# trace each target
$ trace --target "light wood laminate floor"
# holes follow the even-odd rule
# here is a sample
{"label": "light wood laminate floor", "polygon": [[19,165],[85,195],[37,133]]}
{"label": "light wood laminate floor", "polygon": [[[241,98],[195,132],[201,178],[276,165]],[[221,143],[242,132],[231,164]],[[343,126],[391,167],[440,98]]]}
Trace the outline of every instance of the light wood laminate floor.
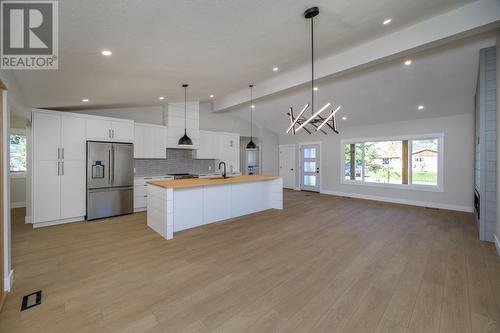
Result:
{"label": "light wood laminate floor", "polygon": [[[492,244],[478,241],[472,214],[395,205],[286,190],[284,211],[272,210],[179,233],[169,242],[147,228],[144,213],[86,223],[78,223],[32,230],[24,221],[24,210],[13,211],[12,239],[15,286],[0,314],[0,332],[329,332],[500,332],[500,263]],[[20,313],[21,296],[38,289],[43,289],[43,305]]]}

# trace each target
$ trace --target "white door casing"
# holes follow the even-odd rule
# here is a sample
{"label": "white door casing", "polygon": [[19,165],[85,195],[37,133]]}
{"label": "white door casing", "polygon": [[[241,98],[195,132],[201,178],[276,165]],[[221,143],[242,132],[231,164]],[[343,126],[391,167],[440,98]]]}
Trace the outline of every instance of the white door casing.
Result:
{"label": "white door casing", "polygon": [[296,164],[296,145],[280,145],[279,150],[279,157],[280,175],[283,179],[283,188],[296,189],[296,170],[295,172]]}

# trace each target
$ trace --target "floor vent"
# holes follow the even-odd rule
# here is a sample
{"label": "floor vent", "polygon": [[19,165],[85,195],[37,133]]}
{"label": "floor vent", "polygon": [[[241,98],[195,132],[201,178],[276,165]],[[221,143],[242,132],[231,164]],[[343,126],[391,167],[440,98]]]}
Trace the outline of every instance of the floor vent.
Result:
{"label": "floor vent", "polygon": [[39,305],[41,304],[42,296],[42,292],[43,291],[39,290],[35,292],[24,296],[23,296],[22,300],[21,311],[23,311]]}

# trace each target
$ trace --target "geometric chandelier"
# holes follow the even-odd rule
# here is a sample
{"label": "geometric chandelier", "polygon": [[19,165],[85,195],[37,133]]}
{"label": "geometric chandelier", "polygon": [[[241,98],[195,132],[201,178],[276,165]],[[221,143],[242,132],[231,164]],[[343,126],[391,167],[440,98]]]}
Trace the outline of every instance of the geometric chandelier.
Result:
{"label": "geometric chandelier", "polygon": [[[336,124],[336,114],[342,108],[339,106],[334,109],[330,102],[317,111],[315,111],[314,104],[314,34],[314,17],[318,15],[319,11],[318,7],[313,7],[308,9],[304,13],[304,17],[311,20],[311,60],[312,64],[311,69],[311,105],[307,104],[303,108],[297,116],[294,115],[293,109],[291,106],[287,115],[290,121],[290,125],[285,133],[290,133],[294,134],[302,129],[303,129],[310,134],[320,131],[325,134],[327,134],[326,130],[331,129],[334,133],[339,134]],[[309,107],[311,106],[311,116],[306,116],[305,113]],[[331,110],[329,114],[325,116],[322,115],[323,111]],[[305,126],[312,126],[308,128]]]}

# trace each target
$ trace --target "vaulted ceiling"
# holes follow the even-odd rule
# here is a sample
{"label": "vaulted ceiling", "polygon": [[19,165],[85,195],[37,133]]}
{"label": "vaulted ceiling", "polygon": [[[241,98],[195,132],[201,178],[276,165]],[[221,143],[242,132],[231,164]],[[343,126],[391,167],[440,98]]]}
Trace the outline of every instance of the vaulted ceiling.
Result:
{"label": "vaulted ceiling", "polygon": [[[59,2],[60,44],[60,69],[51,71],[18,71],[14,74],[30,106],[70,108],[109,106],[153,105],[159,103],[158,96],[165,96],[167,101],[179,101],[182,97],[181,83],[190,83],[189,95],[191,100],[209,100],[209,94],[215,94],[215,99],[244,88],[251,82],[259,82],[309,63],[309,25],[301,14],[312,2],[300,0],[253,0],[214,1],[198,0],[185,1],[163,0],[115,0],[97,1],[65,0]],[[318,0],[313,3],[320,7],[321,14],[316,20],[317,56],[321,58],[395,31],[472,2],[471,0]],[[112,57],[104,57],[99,53],[105,48],[113,51]],[[389,26],[380,23],[389,16],[394,20]],[[82,105],[81,98],[88,98],[91,102]],[[272,71],[273,66],[280,66],[277,73]]]}

